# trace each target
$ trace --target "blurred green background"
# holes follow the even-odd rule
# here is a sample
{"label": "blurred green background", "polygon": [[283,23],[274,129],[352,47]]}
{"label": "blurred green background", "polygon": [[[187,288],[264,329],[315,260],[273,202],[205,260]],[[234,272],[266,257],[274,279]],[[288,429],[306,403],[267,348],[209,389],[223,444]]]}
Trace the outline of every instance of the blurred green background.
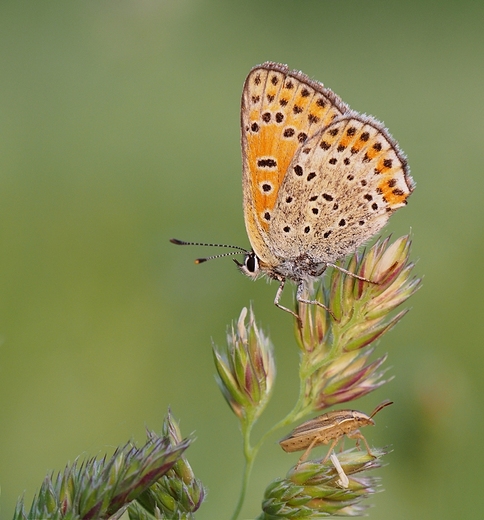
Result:
{"label": "blurred green background", "polygon": [[[417,187],[407,208],[397,213],[385,231],[396,236],[412,231],[417,274],[424,275],[424,288],[411,299],[412,312],[378,345],[377,353],[388,352],[393,382],[353,405],[366,413],[386,397],[396,404],[377,417],[377,427],[364,432],[371,444],[394,446],[386,467],[379,471],[386,492],[373,497],[372,519],[481,519],[483,506],[483,328],[484,182],[482,121],[484,117],[484,3],[480,1],[260,1],[148,0],[107,2],[2,1],[0,5],[0,457],[0,518],[11,518],[16,498],[24,493],[28,505],[48,471],[57,471],[79,456],[100,456],[131,439],[143,444],[145,426],[159,431],[168,405],[180,421],[183,434],[197,433],[187,458],[210,492],[197,517],[201,520],[228,518],[235,504],[243,465],[238,425],[218,391],[213,376],[211,341],[222,344],[227,326],[251,300],[261,326],[270,332],[277,351],[278,376],[274,398],[256,432],[256,436],[290,409],[297,391],[296,369],[298,360],[290,318],[272,305],[276,286],[244,279],[228,258],[195,267],[192,259],[209,251],[169,245],[169,237],[248,246],[242,215],[239,104],[243,81],[251,67],[266,60],[281,61],[325,83],[355,109],[382,119],[407,153]],[[243,518],[257,517],[265,485],[285,472],[298,456],[284,454],[276,442],[286,431],[267,442],[257,461]],[[283,300],[290,305],[290,289]]]}

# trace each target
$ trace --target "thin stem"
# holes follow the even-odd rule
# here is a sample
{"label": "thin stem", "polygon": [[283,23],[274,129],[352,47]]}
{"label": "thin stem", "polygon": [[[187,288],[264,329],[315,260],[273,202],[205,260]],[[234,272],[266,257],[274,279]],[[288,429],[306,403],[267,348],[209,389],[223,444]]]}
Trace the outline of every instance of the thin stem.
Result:
{"label": "thin stem", "polygon": [[238,517],[242,508],[245,498],[248,486],[248,484],[252,470],[255,458],[257,454],[259,447],[252,447],[250,443],[250,438],[252,427],[254,423],[251,419],[242,422],[243,448],[245,462],[241,490],[239,496],[239,498],[234,511],[230,520],[236,520]]}
{"label": "thin stem", "polygon": [[[292,410],[282,419],[267,431],[260,439],[255,446],[251,446],[250,441],[250,435],[254,422],[250,419],[242,422],[243,447],[245,462],[241,489],[238,501],[233,514],[230,520],[237,520],[244,502],[250,477],[256,456],[262,445],[268,436],[278,429],[295,421],[300,413],[305,397],[305,380],[300,376],[299,397]],[[302,370],[302,362],[300,368],[300,373]]]}
{"label": "thin stem", "polygon": [[301,361],[299,370],[300,374],[299,381],[300,381],[299,388],[299,394],[298,398],[291,411],[283,418],[271,427],[261,438],[254,448],[257,452],[268,437],[273,433],[279,429],[292,423],[297,420],[300,415],[303,408],[303,404],[305,399],[305,379],[303,376],[303,362]]}

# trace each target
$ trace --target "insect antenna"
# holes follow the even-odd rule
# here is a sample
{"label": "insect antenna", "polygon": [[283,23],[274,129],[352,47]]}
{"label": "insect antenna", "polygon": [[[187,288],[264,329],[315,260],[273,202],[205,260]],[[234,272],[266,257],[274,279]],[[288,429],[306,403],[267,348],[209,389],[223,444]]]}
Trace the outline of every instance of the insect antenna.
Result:
{"label": "insect antenna", "polygon": [[250,252],[245,249],[241,247],[232,245],[224,244],[201,243],[195,242],[188,242],[176,239],[172,238],[174,239],[170,239],[170,242],[177,245],[203,246],[214,247],[219,247],[235,249],[235,251],[214,255],[208,257],[195,259],[195,263],[199,264],[210,260],[243,253],[243,254],[247,254]]}
{"label": "insect antenna", "polygon": [[389,400],[386,400],[384,401],[378,405],[377,406],[373,411],[370,416],[370,419],[374,417],[377,413],[385,407],[390,405],[394,403],[393,402]]}

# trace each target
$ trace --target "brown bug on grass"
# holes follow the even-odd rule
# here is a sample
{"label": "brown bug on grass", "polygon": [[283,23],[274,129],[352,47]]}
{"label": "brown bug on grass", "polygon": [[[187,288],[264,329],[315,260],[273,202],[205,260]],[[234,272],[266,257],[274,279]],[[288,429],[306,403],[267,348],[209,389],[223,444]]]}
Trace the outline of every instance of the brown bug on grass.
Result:
{"label": "brown bug on grass", "polygon": [[345,435],[349,438],[356,439],[356,445],[359,449],[359,445],[360,439],[365,444],[367,451],[370,456],[374,456],[371,452],[370,448],[365,438],[360,432],[358,428],[369,425],[374,425],[373,416],[383,408],[393,403],[389,400],[385,400],[374,409],[370,416],[355,410],[341,410],[329,412],[308,421],[295,428],[291,433],[279,442],[284,451],[289,452],[300,451],[306,449],[296,465],[298,465],[307,459],[311,450],[316,446],[323,444],[328,444],[332,441],[331,445],[322,463],[323,464],[327,461],[338,441]]}

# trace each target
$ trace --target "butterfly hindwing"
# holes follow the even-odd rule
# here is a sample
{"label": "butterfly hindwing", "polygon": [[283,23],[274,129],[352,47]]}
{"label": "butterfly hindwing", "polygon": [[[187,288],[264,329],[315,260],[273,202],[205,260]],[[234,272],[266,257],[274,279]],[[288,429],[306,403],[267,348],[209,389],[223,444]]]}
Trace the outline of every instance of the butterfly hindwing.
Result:
{"label": "butterfly hindwing", "polygon": [[297,151],[281,187],[268,235],[270,246],[277,256],[284,258],[294,258],[306,253],[317,261],[332,262],[348,254],[370,238],[384,226],[392,212],[406,203],[406,199],[413,189],[413,182],[409,174],[406,159],[396,143],[382,124],[370,117],[352,112],[339,117],[308,140],[305,147]]}

